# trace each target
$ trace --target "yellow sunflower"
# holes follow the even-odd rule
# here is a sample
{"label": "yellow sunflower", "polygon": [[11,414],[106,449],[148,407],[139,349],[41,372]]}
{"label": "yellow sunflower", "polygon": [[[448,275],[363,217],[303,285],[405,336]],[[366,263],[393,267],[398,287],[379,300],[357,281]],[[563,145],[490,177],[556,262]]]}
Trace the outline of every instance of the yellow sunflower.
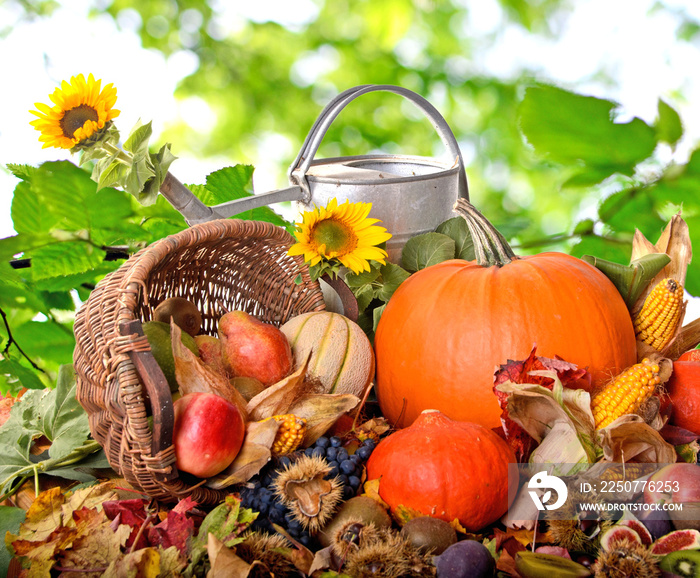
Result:
{"label": "yellow sunflower", "polygon": [[38,140],[44,143],[42,148],[52,147],[70,149],[92,136],[98,131],[104,128],[106,124],[119,115],[120,111],[112,108],[117,100],[116,90],[111,83],[101,89],[101,80],[95,80],[91,73],[86,81],[83,74],[71,78],[70,83],[62,80],[61,87],[56,89],[49,97],[54,104],[52,107],[42,103],[35,103],[37,110],[29,111],[39,118],[29,123],[42,133]]}
{"label": "yellow sunflower", "polygon": [[373,260],[385,264],[387,252],[376,246],[392,238],[385,228],[374,225],[380,220],[367,218],[371,208],[371,203],[351,203],[347,201],[338,206],[336,199],[331,199],[326,207],[317,207],[312,211],[304,212],[302,222],[297,224],[296,238],[298,242],[290,248],[289,255],[304,255],[304,261],[313,267],[323,260],[328,261],[335,259],[354,273],[370,270],[369,260]]}

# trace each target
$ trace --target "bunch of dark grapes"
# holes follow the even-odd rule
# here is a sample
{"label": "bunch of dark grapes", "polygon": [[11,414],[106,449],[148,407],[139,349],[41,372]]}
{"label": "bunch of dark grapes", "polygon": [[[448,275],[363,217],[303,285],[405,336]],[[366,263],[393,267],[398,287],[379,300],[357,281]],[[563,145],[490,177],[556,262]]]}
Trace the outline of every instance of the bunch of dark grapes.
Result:
{"label": "bunch of dark grapes", "polygon": [[320,437],[313,445],[302,452],[298,452],[273,460],[246,484],[240,492],[242,506],[256,511],[260,514],[253,524],[252,529],[274,533],[273,523],[281,526],[294,538],[306,546],[312,545],[312,538],[286,506],[279,501],[272,488],[279,471],[287,467],[302,453],[325,458],[331,468],[328,478],[339,477],[343,488],[343,499],[346,500],[355,496],[360,488],[363,467],[375,447],[375,443],[372,439],[367,440],[350,456],[340,437],[328,437]]}
{"label": "bunch of dark grapes", "polygon": [[310,456],[324,457],[331,467],[331,471],[327,477],[332,478],[338,476],[343,486],[343,499],[346,500],[355,496],[360,488],[362,471],[375,446],[375,442],[369,438],[350,456],[341,439],[335,436],[330,438],[320,437],[313,446],[306,449],[305,453]]}

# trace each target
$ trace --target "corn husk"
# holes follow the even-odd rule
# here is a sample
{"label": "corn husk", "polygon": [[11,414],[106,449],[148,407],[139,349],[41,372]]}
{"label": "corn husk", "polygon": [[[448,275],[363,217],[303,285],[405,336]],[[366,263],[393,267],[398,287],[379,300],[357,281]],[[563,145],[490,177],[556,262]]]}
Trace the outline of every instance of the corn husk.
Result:
{"label": "corn husk", "polygon": [[[664,254],[670,258],[670,262],[652,279],[631,308],[633,319],[642,307],[647,296],[659,282],[665,278],[672,278],[685,287],[688,267],[692,259],[692,247],[687,223],[681,218],[680,213],[673,216],[662,233],[656,244],[649,242],[640,231],[636,230],[633,241],[632,260],[649,255]],[[661,352],[667,358],[676,359],[685,351],[700,343],[700,320],[696,320],[683,327],[683,320],[687,303],[685,300],[682,305],[681,319],[673,339],[665,346]],[[654,351],[650,346],[638,342],[638,359],[644,358]]]}
{"label": "corn husk", "polygon": [[645,422],[641,416],[634,414],[628,414],[618,418],[607,427],[596,431],[597,443],[602,447],[604,460],[619,463],[633,461],[648,463],[674,463],[676,459],[675,447],[665,441],[658,431]]}
{"label": "corn husk", "polygon": [[553,475],[565,475],[573,473],[580,465],[596,462],[596,450],[594,442],[594,421],[590,406],[590,394],[584,390],[564,388],[555,371],[545,370],[530,373],[551,378],[554,383],[552,390],[533,384],[517,384],[507,381],[496,386],[497,390],[508,394],[507,408],[510,418],[517,423],[539,444],[530,457],[530,463],[551,465]]}

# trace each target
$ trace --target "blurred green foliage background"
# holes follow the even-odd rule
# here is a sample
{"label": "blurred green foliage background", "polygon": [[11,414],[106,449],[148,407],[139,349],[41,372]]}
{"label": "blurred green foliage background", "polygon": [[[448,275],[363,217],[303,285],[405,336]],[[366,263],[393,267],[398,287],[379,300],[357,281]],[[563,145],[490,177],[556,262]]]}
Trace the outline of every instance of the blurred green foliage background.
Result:
{"label": "blurred green foliage background", "polygon": [[[174,143],[174,152],[232,164],[253,164],[263,156],[280,183],[320,110],[336,93],[357,84],[397,84],[413,90],[429,99],[449,122],[465,157],[472,202],[503,232],[519,253],[559,250],[627,263],[635,227],[655,242],[668,219],[681,208],[695,240],[700,238],[700,154],[697,143],[687,143],[683,159],[673,153],[683,137],[683,124],[673,101],[659,99],[657,119],[650,121],[621,117],[618,103],[577,94],[577,87],[554,88],[538,69],[520,70],[511,77],[491,74],[479,63],[501,40],[496,31],[473,35],[470,23],[481,3],[467,0],[308,0],[305,11],[293,23],[237,18],[224,0],[93,0],[93,17],[111,16],[119,26],[138,31],[143,47],[167,54],[186,52],[198,65],[177,86],[176,98],[198,100],[215,120],[206,131],[181,122],[170,124],[159,138]],[[67,163],[47,163],[40,167],[12,167],[19,179],[12,211],[17,235],[0,241],[0,302],[7,324],[0,324],[3,352],[0,389],[52,383],[59,363],[69,363],[73,345],[71,329],[73,310],[98,279],[121,262],[103,260],[107,247],[119,246],[127,253],[185,226],[184,222],[163,200],[145,209],[118,190],[95,192],[88,175]],[[398,96],[373,92],[345,109],[326,136],[318,156],[343,156],[379,151],[437,156],[443,146],[422,114]],[[557,23],[570,13],[575,0],[498,0],[506,21],[523,33],[552,40]],[[700,24],[675,5],[659,0],[652,11],[676,19],[678,43],[698,43]],[[26,19],[49,18],[59,4],[52,0],[8,0]],[[700,296],[700,272],[690,271],[688,290]],[[32,259],[32,267],[13,269],[6,263],[17,256]],[[597,82],[614,86],[616,79],[603,69],[596,74]],[[75,219],[76,194],[90,220]],[[98,211],[108,200],[115,211]],[[34,372],[28,358],[45,371]],[[177,176],[177,160],[171,169]]]}

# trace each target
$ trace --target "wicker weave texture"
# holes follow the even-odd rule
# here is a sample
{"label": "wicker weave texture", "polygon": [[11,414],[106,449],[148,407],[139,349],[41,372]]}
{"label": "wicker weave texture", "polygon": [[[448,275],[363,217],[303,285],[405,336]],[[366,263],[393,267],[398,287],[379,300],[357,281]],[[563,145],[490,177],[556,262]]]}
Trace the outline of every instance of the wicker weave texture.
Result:
{"label": "wicker weave texture", "polygon": [[[319,283],[311,280],[300,258],[286,255],[294,239],[283,229],[268,223],[228,219],[203,223],[161,240],[140,251],[98,284],[76,315],[74,364],[77,375],[77,398],[88,413],[92,436],[102,445],[113,469],[150,496],[167,502],[189,495],[198,502],[210,504],[220,501],[224,493],[209,489],[176,470],[171,433],[158,440],[158,429],[149,425],[149,415],[172,420],[172,401],[162,372],[143,369],[140,359],[154,363],[147,339],[138,331],[131,331],[135,321],[149,321],[157,304],[170,297],[185,297],[197,305],[203,317],[201,333],[216,335],[217,319],[227,311],[242,310],[278,326],[297,314],[326,309]],[[294,283],[301,267],[302,284]]]}

